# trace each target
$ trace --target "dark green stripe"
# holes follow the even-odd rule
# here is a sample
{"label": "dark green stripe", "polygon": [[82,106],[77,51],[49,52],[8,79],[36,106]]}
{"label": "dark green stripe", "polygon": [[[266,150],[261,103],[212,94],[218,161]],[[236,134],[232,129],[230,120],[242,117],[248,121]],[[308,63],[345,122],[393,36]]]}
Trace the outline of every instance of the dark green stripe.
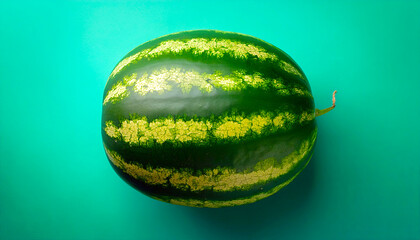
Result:
{"label": "dark green stripe", "polygon": [[262,136],[253,140],[243,141],[234,143],[227,141],[221,144],[207,146],[191,144],[185,144],[182,148],[176,147],[169,143],[165,143],[154,146],[150,148],[134,147],[122,141],[118,141],[108,136],[102,129],[103,140],[107,148],[117,152],[127,162],[133,162],[147,166],[167,168],[187,168],[199,170],[202,169],[213,169],[219,167],[228,167],[237,169],[239,171],[252,169],[259,161],[273,157],[276,159],[281,159],[298,149],[302,141],[310,137],[310,135],[315,127],[315,122],[313,121],[305,125],[287,132],[282,132],[269,136]]}
{"label": "dark green stripe", "polygon": [[298,173],[306,166],[309,161],[313,151],[313,147],[312,150],[306,154],[304,158],[288,173],[270,181],[266,182],[263,184],[257,184],[248,190],[242,191],[237,190],[228,192],[215,192],[210,190],[206,190],[198,192],[187,191],[183,191],[175,188],[152,185],[145,184],[133,178],[122,171],[118,168],[111,164],[114,168],[117,173],[129,184],[138,189],[146,194],[163,199],[168,199],[172,198],[166,196],[172,196],[173,198],[206,200],[210,200],[227,201],[242,198],[247,198],[255,195],[260,193],[267,192],[271,189],[287,181],[293,177]]}
{"label": "dark green stripe", "polygon": [[[257,96],[237,94],[228,94],[217,90],[217,96],[204,96],[196,97],[188,95],[184,96],[181,92],[173,91],[163,95],[155,94],[149,94],[153,96],[141,96],[133,92],[126,98],[118,102],[105,105],[103,109],[103,115],[102,124],[111,120],[118,124],[121,120],[128,119],[133,115],[144,116],[150,121],[154,119],[171,116],[180,116],[188,118],[198,117],[203,118],[209,118],[213,116],[219,116],[225,113],[234,111],[240,114],[248,115],[255,112],[265,111],[270,112],[289,112],[299,115],[303,112],[313,112],[314,106],[313,100],[305,97],[286,97],[264,94],[264,92],[253,91]],[[198,89],[196,89],[191,91],[200,94]]]}

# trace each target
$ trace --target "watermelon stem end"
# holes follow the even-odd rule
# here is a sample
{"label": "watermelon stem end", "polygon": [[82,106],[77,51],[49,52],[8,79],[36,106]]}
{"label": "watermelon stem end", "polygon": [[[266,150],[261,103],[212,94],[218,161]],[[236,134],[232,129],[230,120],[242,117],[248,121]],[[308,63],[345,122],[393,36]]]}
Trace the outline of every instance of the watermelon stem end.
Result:
{"label": "watermelon stem end", "polygon": [[333,92],[332,101],[333,103],[331,107],[320,110],[318,109],[315,110],[315,117],[317,117],[329,112],[330,111],[335,108],[335,104],[336,98],[335,100],[335,95],[337,91],[336,90]]}

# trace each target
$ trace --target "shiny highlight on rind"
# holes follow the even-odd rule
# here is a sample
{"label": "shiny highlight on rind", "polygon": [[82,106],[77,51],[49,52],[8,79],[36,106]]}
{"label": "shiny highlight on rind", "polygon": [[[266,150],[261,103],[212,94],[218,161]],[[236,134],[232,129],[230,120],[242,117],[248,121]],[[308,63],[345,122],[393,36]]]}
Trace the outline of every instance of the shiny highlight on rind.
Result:
{"label": "shiny highlight on rind", "polygon": [[[162,68],[149,73],[145,72],[137,79],[137,73],[124,77],[122,81],[115,83],[112,88],[108,91],[102,105],[104,105],[109,102],[114,103],[120,101],[129,96],[131,90],[140,95],[144,96],[151,93],[163,94],[164,92],[173,90],[173,86],[180,88],[184,94],[189,93],[194,86],[204,93],[211,93],[215,88],[219,88],[225,91],[238,91],[249,88],[261,89],[266,90],[271,88],[275,90],[279,96],[301,96],[312,97],[311,93],[305,87],[300,85],[290,86],[285,84],[283,79],[279,78],[275,79],[267,78],[263,78],[261,73],[255,72],[252,74],[247,74],[245,70],[235,70],[229,75],[223,75],[218,70],[211,74],[205,73],[200,73],[196,71],[187,71],[180,68]],[[127,89],[134,85],[132,90]],[[292,65],[285,65],[289,68]]]}

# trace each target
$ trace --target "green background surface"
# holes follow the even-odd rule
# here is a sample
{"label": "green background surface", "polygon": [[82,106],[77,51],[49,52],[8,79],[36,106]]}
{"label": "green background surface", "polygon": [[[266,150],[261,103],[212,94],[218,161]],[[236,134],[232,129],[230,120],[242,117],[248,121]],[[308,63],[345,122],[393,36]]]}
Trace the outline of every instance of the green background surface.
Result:
{"label": "green background surface", "polygon": [[[0,1],[0,239],[420,239],[420,1],[223,1],[50,1]],[[172,205],[148,198],[130,187],[119,178],[108,163],[101,142],[100,127],[102,95],[107,78],[115,65],[131,49],[144,42],[168,33],[193,29],[216,29],[250,34],[272,43],[291,55],[308,76],[318,109],[330,106],[332,90],[338,90],[336,110],[318,118],[319,134],[313,159],[305,170],[289,185],[273,196],[254,204],[225,209],[201,209]]]}

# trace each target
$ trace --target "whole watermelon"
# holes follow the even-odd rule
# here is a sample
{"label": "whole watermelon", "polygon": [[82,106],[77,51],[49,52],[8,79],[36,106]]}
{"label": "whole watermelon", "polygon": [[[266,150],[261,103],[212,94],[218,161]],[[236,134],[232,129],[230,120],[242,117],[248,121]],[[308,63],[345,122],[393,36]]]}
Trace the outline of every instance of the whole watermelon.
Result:
{"label": "whole watermelon", "polygon": [[252,36],[229,32],[210,30],[196,30],[176,33],[154,39],[139,46],[130,52],[119,62],[110,75],[104,91],[102,121],[101,126],[104,147],[109,160],[115,171],[129,184],[152,198],[175,204],[197,207],[225,207],[251,203],[272,195],[293,180],[308,163],[311,158],[317,134],[315,116],[320,114],[316,112],[310,86],[302,70],[288,55],[276,47]]}

